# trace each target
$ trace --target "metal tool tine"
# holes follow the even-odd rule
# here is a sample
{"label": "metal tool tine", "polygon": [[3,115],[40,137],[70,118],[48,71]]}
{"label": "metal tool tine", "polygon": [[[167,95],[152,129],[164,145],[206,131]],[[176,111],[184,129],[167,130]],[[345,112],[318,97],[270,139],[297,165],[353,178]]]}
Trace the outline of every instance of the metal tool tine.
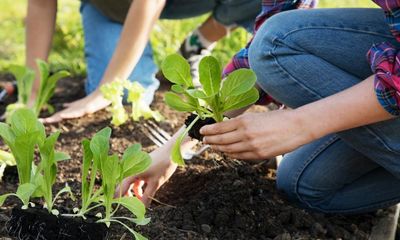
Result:
{"label": "metal tool tine", "polygon": [[148,123],[152,126],[162,135],[168,140],[172,138],[172,136],[167,132],[161,128],[155,123],[152,121],[147,121],[147,123]]}
{"label": "metal tool tine", "polygon": [[151,135],[153,135],[156,139],[164,144],[165,143],[169,140],[167,139],[156,130],[150,126],[148,124],[144,123],[144,127],[149,131]]}
{"label": "metal tool tine", "polygon": [[146,136],[155,144],[159,147],[161,147],[163,144],[163,142],[162,142],[152,135],[146,127],[142,127],[141,129],[142,131],[145,135]]}

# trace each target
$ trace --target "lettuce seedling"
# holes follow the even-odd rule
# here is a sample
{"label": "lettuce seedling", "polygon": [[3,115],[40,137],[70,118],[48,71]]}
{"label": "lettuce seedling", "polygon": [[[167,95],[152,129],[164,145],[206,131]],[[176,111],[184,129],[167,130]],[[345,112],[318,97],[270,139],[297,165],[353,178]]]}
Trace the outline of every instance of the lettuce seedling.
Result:
{"label": "lettuce seedling", "polygon": [[[59,135],[59,131],[46,138],[44,125],[39,121],[32,110],[25,108],[19,108],[10,117],[10,124],[0,123],[0,135],[11,150],[16,162],[18,173],[20,186],[15,194],[7,194],[0,196],[0,205],[2,205],[5,199],[9,196],[16,196],[20,198],[25,208],[27,207],[31,197],[44,197],[46,207],[51,212],[54,202],[52,192],[52,187],[55,181],[57,166],[58,161],[69,159],[68,155],[54,150],[54,146]],[[40,158],[38,165],[34,164],[35,150],[39,148]],[[67,192],[71,193],[71,189],[67,186],[56,195],[57,198],[61,193]]]}
{"label": "lettuce seedling", "polygon": [[[90,141],[86,139],[82,141],[83,149],[82,180],[82,199],[81,210],[77,209],[77,214],[70,216],[77,216],[84,217],[90,211],[102,206],[105,210],[105,216],[101,218],[98,222],[104,223],[109,227],[112,222],[119,223],[129,230],[137,239],[146,239],[122,221],[125,220],[140,225],[144,225],[148,223],[149,219],[145,217],[145,207],[141,201],[135,197],[125,197],[115,191],[117,185],[121,183],[124,178],[141,173],[147,169],[151,163],[151,157],[145,152],[141,151],[141,144],[135,144],[126,149],[121,159],[115,154],[109,156],[109,143],[111,132],[111,128],[105,128],[96,133]],[[119,206],[123,206],[136,216],[136,218],[124,217],[115,216]],[[95,191],[95,179],[97,174],[101,176],[102,182],[99,188]]]}
{"label": "lettuce seedling", "polygon": [[[40,85],[38,93],[34,103],[33,109],[36,116],[38,116],[43,108],[47,108],[50,113],[54,112],[54,108],[48,103],[49,99],[53,96],[55,89],[57,81],[62,78],[69,76],[69,73],[65,71],[60,71],[50,75],[49,67],[48,64],[41,60],[37,60],[37,65],[39,70],[40,76]],[[18,100],[16,103],[8,105],[6,111],[6,115],[7,119],[15,110],[21,108],[26,107],[31,96],[35,75],[34,71],[24,66],[13,65],[10,69],[12,73],[15,77],[17,82],[18,96]]]}
{"label": "lettuce seedling", "polygon": [[177,54],[174,54],[167,57],[162,64],[162,72],[167,79],[174,84],[171,88],[172,91],[165,94],[165,101],[167,105],[176,110],[184,112],[195,112],[198,116],[186,129],[182,135],[178,138],[173,147],[171,156],[174,162],[180,165],[184,165],[184,161],[181,155],[180,146],[185,136],[193,126],[199,119],[212,118],[217,122],[223,121],[224,113],[230,111],[240,109],[256,102],[259,97],[258,91],[254,86],[256,82],[256,76],[254,72],[248,69],[240,69],[232,72],[223,82],[221,78],[222,74],[222,69],[217,59],[211,56],[204,57],[199,64],[199,72],[201,88],[195,89],[190,72],[190,65],[183,57]]}
{"label": "lettuce seedling", "polygon": [[139,121],[140,117],[147,119],[152,118],[160,122],[163,118],[161,114],[157,111],[153,111],[143,100],[144,94],[146,90],[137,82],[131,82],[127,80],[118,80],[102,85],[100,89],[103,95],[103,97],[111,102],[111,106],[107,109],[112,113],[112,119],[111,123],[115,126],[119,126],[127,121],[129,117],[123,105],[123,101],[124,91],[126,90],[128,94],[127,101],[129,103],[131,103],[132,109],[131,116],[134,121]]}

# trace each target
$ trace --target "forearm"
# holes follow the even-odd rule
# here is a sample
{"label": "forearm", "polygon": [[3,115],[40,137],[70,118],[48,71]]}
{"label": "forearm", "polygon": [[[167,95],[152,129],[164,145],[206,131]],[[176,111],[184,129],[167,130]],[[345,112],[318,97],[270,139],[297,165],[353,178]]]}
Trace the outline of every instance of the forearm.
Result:
{"label": "forearm", "polygon": [[307,127],[306,132],[310,135],[309,139],[316,139],[331,133],[339,132],[345,130],[386,120],[393,118],[393,116],[386,112],[379,103],[375,95],[374,88],[373,75],[362,82],[344,91],[323,99],[306,105],[294,110],[293,113],[299,117],[299,120],[302,125]]}
{"label": "forearm", "polygon": [[123,79],[127,79],[139,60],[148,41],[150,33],[162,10],[165,4],[165,0],[155,0],[151,1],[145,0],[134,0],[126,18],[121,36],[115,51],[103,77],[101,84],[112,81],[117,78]]}
{"label": "forearm", "polygon": [[26,65],[34,70],[36,67],[35,59],[40,59],[47,60],[50,51],[52,39],[54,32],[55,24],[56,20],[57,6],[57,0],[29,0],[28,5],[27,17],[26,22]]}

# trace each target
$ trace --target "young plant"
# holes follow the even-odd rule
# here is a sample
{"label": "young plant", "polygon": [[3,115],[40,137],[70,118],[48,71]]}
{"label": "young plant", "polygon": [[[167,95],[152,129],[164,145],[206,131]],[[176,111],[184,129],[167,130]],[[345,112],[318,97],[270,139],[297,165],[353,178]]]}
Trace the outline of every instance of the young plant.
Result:
{"label": "young plant", "polygon": [[[10,124],[0,123],[0,135],[11,150],[16,162],[18,173],[20,186],[15,194],[7,194],[0,196],[0,205],[2,205],[5,199],[9,196],[16,196],[20,198],[23,203],[23,207],[27,209],[30,197],[44,197],[45,205],[49,211],[57,212],[53,210],[54,202],[52,192],[52,187],[55,181],[57,166],[58,161],[69,159],[68,155],[54,150],[54,145],[59,135],[59,131],[46,138],[45,129],[43,125],[37,118],[32,110],[25,108],[19,108],[10,117]],[[38,165],[34,164],[35,151],[38,147],[40,155],[40,161]],[[67,186],[56,195],[57,198],[61,193],[67,192],[71,193],[71,189]]]}
{"label": "young plant", "polygon": [[[49,99],[53,96],[55,89],[57,81],[62,78],[66,77],[70,74],[65,71],[60,71],[50,75],[49,67],[48,64],[41,60],[37,60],[37,65],[39,70],[40,76],[40,85],[38,93],[34,103],[33,109],[36,116],[38,116],[43,108],[47,108],[50,113],[54,112],[54,108],[48,103]],[[24,66],[18,66],[16,65],[11,67],[11,71],[15,77],[17,82],[18,96],[18,100],[16,103],[8,105],[6,111],[7,120],[16,109],[26,107],[31,96],[35,75],[34,71]]]}
{"label": "young plant", "polygon": [[222,72],[221,66],[216,58],[209,56],[202,59],[199,65],[199,72],[201,88],[195,89],[192,80],[189,63],[181,56],[176,53],[167,57],[162,64],[162,70],[165,77],[174,84],[171,88],[172,92],[165,93],[165,101],[167,105],[176,110],[184,112],[195,112],[197,116],[177,140],[174,145],[171,156],[174,162],[180,165],[184,165],[184,161],[181,155],[180,146],[185,136],[199,119],[213,118],[217,122],[223,121],[224,113],[230,111],[240,109],[256,102],[259,97],[258,91],[254,86],[256,82],[256,76],[253,71],[246,69],[240,69],[233,72],[223,81],[221,80]]}
{"label": "young plant", "polygon": [[[115,191],[117,185],[121,183],[124,178],[141,173],[147,169],[151,163],[151,159],[149,155],[141,150],[140,144],[135,144],[126,149],[121,159],[115,154],[109,156],[109,143],[111,132],[111,128],[105,128],[95,134],[91,141],[86,139],[82,141],[83,147],[82,184],[82,205],[80,210],[76,209],[77,214],[73,215],[83,217],[90,211],[99,207],[104,207],[106,213],[98,222],[104,223],[109,227],[112,222],[119,223],[129,230],[137,239],[146,239],[123,222],[125,220],[140,225],[144,225],[148,223],[149,219],[145,217],[145,207],[141,201],[135,197],[125,197]],[[124,217],[115,216],[119,206],[123,206],[136,216],[136,218]],[[97,174],[101,176],[102,182],[99,188],[95,191],[95,179]]]}
{"label": "young plant", "polygon": [[128,94],[127,101],[131,103],[132,107],[132,111],[131,116],[134,121],[139,121],[140,117],[142,117],[145,119],[153,118],[157,121],[161,121],[163,118],[161,114],[157,111],[152,111],[148,105],[144,103],[143,99],[145,90],[138,82],[131,82],[127,80],[121,80],[117,80],[103,85],[100,89],[105,99],[109,100],[111,102],[111,106],[107,109],[112,113],[112,119],[111,123],[115,126],[119,126],[127,121],[129,117],[123,105],[123,101],[124,91],[126,90]]}

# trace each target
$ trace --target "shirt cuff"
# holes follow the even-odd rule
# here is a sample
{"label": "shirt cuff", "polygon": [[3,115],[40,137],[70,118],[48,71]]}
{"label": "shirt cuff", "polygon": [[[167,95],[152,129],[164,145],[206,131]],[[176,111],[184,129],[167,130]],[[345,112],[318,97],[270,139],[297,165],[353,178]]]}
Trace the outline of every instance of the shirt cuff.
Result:
{"label": "shirt cuff", "polygon": [[390,44],[385,42],[378,45],[374,45],[370,50],[367,55],[368,60],[371,66],[371,70],[375,75],[374,85],[377,98],[379,102],[386,111],[395,116],[400,116],[400,51]]}

